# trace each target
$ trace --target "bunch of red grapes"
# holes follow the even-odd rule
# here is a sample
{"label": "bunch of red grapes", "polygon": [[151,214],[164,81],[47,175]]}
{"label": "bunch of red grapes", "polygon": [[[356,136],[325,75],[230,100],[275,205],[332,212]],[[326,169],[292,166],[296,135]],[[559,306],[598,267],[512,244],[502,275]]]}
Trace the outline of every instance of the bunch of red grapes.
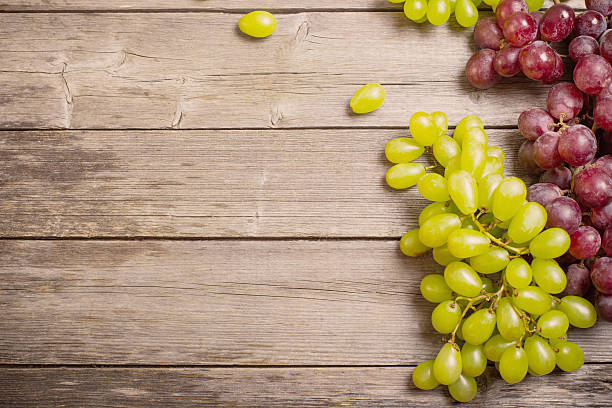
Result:
{"label": "bunch of red grapes", "polygon": [[480,50],[469,59],[466,66],[466,78],[475,88],[486,89],[492,87],[504,77],[513,77],[521,72],[527,77],[545,84],[551,84],[563,77],[564,67],[562,57],[548,44],[562,41],[571,35],[575,36],[570,47],[570,55],[576,61],[587,55],[600,55],[609,60],[612,56],[612,31],[606,31],[609,23],[605,20],[612,12],[612,0],[586,0],[586,5],[589,10],[577,17],[570,6],[563,4],[556,4],[543,13],[537,10],[530,12],[526,0],[502,0],[496,8],[495,17],[480,19],[474,29],[474,40]]}

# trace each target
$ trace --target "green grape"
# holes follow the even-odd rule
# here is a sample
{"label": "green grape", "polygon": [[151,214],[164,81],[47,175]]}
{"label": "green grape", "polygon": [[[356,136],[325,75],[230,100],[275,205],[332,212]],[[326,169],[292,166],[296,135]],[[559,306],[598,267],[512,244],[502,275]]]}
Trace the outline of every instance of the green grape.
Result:
{"label": "green grape", "polygon": [[477,392],[477,385],[475,379],[471,376],[461,374],[457,380],[452,384],[448,386],[448,390],[452,398],[459,402],[467,402],[472,400],[476,396]]}
{"label": "green grape", "polygon": [[434,303],[440,303],[453,298],[451,290],[446,283],[443,276],[439,274],[429,274],[422,279],[420,285],[420,291],[423,297],[428,301]]}
{"label": "green grape", "polygon": [[[504,177],[500,174],[490,174],[481,179],[478,185],[478,208],[490,209],[493,196],[500,183],[503,181]],[[494,220],[490,221],[493,222]]]}
{"label": "green grape", "polygon": [[431,115],[430,115],[425,112],[420,111],[415,113],[410,117],[409,124],[410,131],[414,139],[423,146],[431,146],[438,137],[439,131]]}
{"label": "green grape", "polygon": [[451,15],[454,14],[457,0],[449,0],[449,2],[451,9]]}
{"label": "green grape", "polygon": [[533,274],[533,279],[537,285],[547,292],[552,294],[556,294],[561,292],[566,288],[567,280],[565,273],[555,260],[535,258],[531,263],[531,267]]}
{"label": "green grape", "polygon": [[513,242],[522,243],[528,242],[540,233],[546,225],[547,219],[547,213],[544,207],[535,202],[530,202],[520,208],[511,220],[508,230],[508,236]]}
{"label": "green grape", "polygon": [[489,175],[495,174],[502,175],[504,170],[502,161],[495,157],[491,156],[487,156],[485,163],[482,170],[476,175],[478,180],[479,180]]}
{"label": "green grape", "polygon": [[500,147],[496,146],[488,146],[487,149],[487,156],[490,157],[497,157],[501,162],[503,164],[505,160],[505,152]]}
{"label": "green grape", "polygon": [[427,21],[427,17],[426,15],[421,18],[422,19],[414,20],[414,21],[419,24],[423,23]]}
{"label": "green grape", "polygon": [[404,4],[404,12],[405,16],[411,20],[416,21],[426,18],[427,6],[427,0],[406,0]]}
{"label": "green grape", "polygon": [[482,2],[482,0],[472,0],[472,2],[474,5],[474,6],[478,7]]}
{"label": "green grape", "polygon": [[510,347],[505,350],[502,355],[499,364],[499,371],[502,378],[507,382],[511,384],[521,382],[526,375],[528,370],[528,358],[524,349],[518,345],[513,347]]}
{"label": "green grape", "polygon": [[365,85],[357,91],[350,101],[350,106],[353,112],[357,114],[363,114],[371,112],[378,109],[384,102],[386,94],[384,89],[380,84],[370,83]]}
{"label": "green grape", "polygon": [[556,348],[562,344],[567,341],[567,335],[549,339],[548,340],[550,344],[553,348]]}
{"label": "green grape", "polygon": [[462,309],[457,303],[451,300],[444,301],[434,308],[431,317],[432,324],[435,330],[442,334],[447,334],[452,332],[458,324],[462,314]]}
{"label": "green grape", "polygon": [[417,185],[419,192],[425,199],[436,202],[447,202],[450,198],[447,186],[447,180],[442,176],[436,173],[428,173],[419,179]]}
{"label": "green grape", "polygon": [[444,278],[447,284],[453,291],[462,296],[469,297],[474,297],[480,294],[482,286],[482,281],[476,272],[468,265],[462,262],[452,262],[445,267],[444,274]]}
{"label": "green grape", "polygon": [[456,19],[459,24],[464,27],[471,27],[475,25],[478,20],[479,15],[478,10],[474,4],[469,0],[457,0],[455,12]]}
{"label": "green grape", "polygon": [[458,170],[448,176],[448,190],[452,199],[455,204],[463,214],[472,214],[477,210],[478,196],[478,186],[474,178],[466,171],[462,170]]}
{"label": "green grape", "polygon": [[427,360],[417,365],[413,372],[412,376],[413,384],[418,388],[424,390],[428,390],[436,388],[439,384],[435,377],[433,373],[434,360]]}
{"label": "green grape", "polygon": [[385,148],[385,153],[387,160],[393,163],[407,163],[412,161],[421,156],[425,149],[412,138],[397,138],[389,141]]}
{"label": "green grape", "polygon": [[561,299],[561,302],[558,307],[560,311],[561,311],[567,315],[570,324],[579,328],[588,328],[594,325],[596,321],[597,315],[595,308],[589,301],[581,297],[575,296],[566,296]]}
{"label": "green grape", "polygon": [[461,156],[459,153],[458,155],[451,158],[449,160],[444,172],[444,176],[445,178],[449,179],[450,175],[460,170],[461,170]]}
{"label": "green grape", "polygon": [[270,13],[266,11],[253,11],[240,18],[239,23],[239,28],[243,33],[252,37],[263,38],[272,34],[276,29],[277,23],[275,17]]}
{"label": "green grape", "polygon": [[569,320],[566,314],[558,310],[549,310],[549,311],[540,316],[537,322],[537,330],[540,335],[546,338],[558,338],[563,336],[566,334],[569,327]]}
{"label": "green grape", "polygon": [[483,351],[484,347],[482,344],[478,345],[473,345],[466,342],[461,349],[462,365],[462,372],[472,377],[477,377],[484,373],[487,365],[487,359]]}
{"label": "green grape", "polygon": [[493,293],[495,290],[494,285],[492,279],[491,279],[487,277],[481,277],[482,285],[482,290],[483,290],[487,293]]}
{"label": "green grape", "polygon": [[441,25],[447,22],[450,16],[451,10],[450,4],[448,0],[429,0],[427,12],[427,18],[430,23],[434,25]]}
{"label": "green grape", "polygon": [[551,297],[547,292],[536,286],[529,286],[525,288],[515,288],[512,301],[518,308],[523,310],[530,314],[541,315],[551,309]]}
{"label": "green grape", "polygon": [[435,123],[437,128],[439,131],[439,136],[445,135],[448,130],[448,120],[446,114],[440,111],[436,111],[431,114],[432,117]]}
{"label": "green grape", "polygon": [[526,187],[523,181],[516,177],[509,177],[502,181],[493,195],[492,204],[492,208],[494,216],[501,221],[505,221],[511,219],[518,211],[526,197]]}
{"label": "green grape", "polygon": [[496,325],[496,314],[494,311],[490,311],[486,308],[473,312],[466,320],[462,329],[462,334],[465,341],[470,344],[474,345],[478,345],[486,342],[492,335]]}
{"label": "green grape", "polygon": [[453,231],[459,229],[461,225],[461,219],[455,214],[446,213],[448,214],[441,214],[433,216],[424,222],[419,231],[419,240],[425,245],[434,248],[446,244],[449,236]]}
{"label": "green grape", "polygon": [[400,241],[400,250],[406,255],[412,257],[417,257],[427,252],[430,248],[426,246],[420,241],[419,236],[419,228],[413,229],[405,233],[402,237]]}
{"label": "green grape", "polygon": [[568,251],[571,241],[569,235],[566,231],[560,228],[549,228],[538,235],[530,242],[529,249],[533,257],[550,259],[559,257]]}
{"label": "green grape", "polygon": [[454,131],[453,136],[460,146],[462,145],[464,136],[466,135],[467,131],[475,127],[485,129],[482,120],[478,117],[474,115],[470,115],[463,118],[458,124]]}
{"label": "green grape", "polygon": [[462,371],[462,362],[459,348],[456,344],[446,343],[441,349],[435,359],[433,368],[435,377],[438,382],[445,385],[449,385],[457,381]]}
{"label": "green grape", "polygon": [[547,341],[537,335],[533,335],[525,340],[524,349],[527,356],[529,369],[538,375],[543,375],[548,374],[554,370],[556,363],[556,356],[554,351]]}
{"label": "green grape", "polygon": [[386,172],[386,181],[389,186],[395,189],[405,189],[416,185],[418,181],[425,173],[424,167],[418,163],[401,163],[393,166]]}
{"label": "green grape", "polygon": [[545,0],[525,0],[526,3],[528,7],[529,11],[533,11],[538,10],[543,7],[544,1]]}
{"label": "green grape", "polygon": [[451,254],[446,245],[442,245],[444,246],[437,247],[433,249],[433,257],[436,262],[440,265],[445,266],[453,262],[462,260],[456,257]]}
{"label": "green grape", "polygon": [[442,135],[437,139],[432,146],[434,158],[445,168],[448,166],[450,159],[461,154],[461,149],[459,145],[456,140],[446,135]]}
{"label": "green grape", "polygon": [[490,239],[480,232],[462,228],[454,231],[448,236],[448,243],[447,243],[450,253],[459,258],[471,258],[486,253],[489,249],[490,243]]}
{"label": "green grape", "polygon": [[485,274],[491,274],[503,270],[510,261],[509,254],[504,248],[492,248],[483,254],[470,258],[470,264],[478,273]]}
{"label": "green grape", "polygon": [[479,142],[475,141],[464,141],[462,148],[461,159],[461,169],[464,170],[473,175],[480,174],[484,168],[487,157],[486,156],[486,147]]}
{"label": "green grape", "polygon": [[[462,140],[462,146],[466,146],[466,143],[477,142],[484,146],[485,150],[488,142],[488,138],[486,133],[483,128],[479,127],[475,127],[468,130],[465,134]],[[486,156],[486,149],[485,154]]]}
{"label": "green grape", "polygon": [[462,223],[462,228],[478,231],[479,229],[475,222],[470,218],[465,218]]}
{"label": "green grape", "polygon": [[532,272],[531,267],[525,259],[521,258],[513,258],[507,266],[505,273],[505,277],[508,283],[513,287],[517,289],[525,288],[529,286],[532,280]]}
{"label": "green grape", "polygon": [[491,337],[484,345],[483,350],[487,359],[495,362],[499,362],[504,351],[509,348],[516,345],[516,341],[511,341],[504,339],[501,335],[497,334]]}
{"label": "green grape", "polygon": [[435,202],[431,203],[424,208],[419,215],[418,222],[420,226],[427,220],[432,217],[436,215],[443,214],[459,212],[457,208],[450,202]]}
{"label": "green grape", "polygon": [[556,353],[556,363],[558,367],[562,370],[567,372],[574,371],[580,368],[584,363],[584,354],[582,350],[578,345],[570,341],[566,341],[556,346],[557,350]]}
{"label": "green grape", "polygon": [[498,317],[497,320],[497,327],[500,334],[504,339],[512,341],[517,341],[525,334],[525,326],[520,316],[513,307],[511,300],[507,296],[500,299],[497,310]]}

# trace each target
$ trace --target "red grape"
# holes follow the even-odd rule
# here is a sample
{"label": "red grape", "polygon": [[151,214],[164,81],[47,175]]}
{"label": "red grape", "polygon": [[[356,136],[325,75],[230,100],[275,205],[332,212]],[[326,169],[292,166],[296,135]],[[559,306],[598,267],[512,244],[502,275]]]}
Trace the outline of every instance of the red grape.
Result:
{"label": "red grape", "polygon": [[518,57],[520,52],[520,48],[516,48],[511,46],[507,46],[497,52],[494,59],[493,64],[495,71],[500,75],[504,77],[512,77],[520,72],[520,66]]}
{"label": "red grape", "polygon": [[571,243],[569,251],[576,258],[582,260],[595,256],[599,250],[601,245],[601,237],[595,228],[588,226],[581,226],[570,235]]}
{"label": "red grape", "polygon": [[600,98],[596,103],[593,114],[595,121],[600,128],[610,131],[612,131],[612,97]]}
{"label": "red grape", "polygon": [[519,60],[522,71],[528,78],[535,80],[541,80],[549,76],[554,70],[556,66],[556,60],[555,51],[546,43],[542,41],[536,41],[523,47],[519,55]]}
{"label": "red grape", "polygon": [[553,228],[555,227],[564,229],[568,234],[572,234],[579,228],[582,217],[582,212],[577,202],[570,197],[560,196],[551,201],[545,206],[548,214],[547,224],[547,228]]}
{"label": "red grape", "polygon": [[594,287],[600,292],[608,295],[612,294],[612,258],[608,257],[603,257],[596,260],[591,270],[591,277]]}
{"label": "red grape", "polygon": [[474,29],[474,40],[478,47],[482,49],[488,49],[499,50],[501,42],[504,38],[502,30],[497,24],[496,19],[492,17],[488,17],[486,18],[480,18],[477,23]]}
{"label": "red grape", "polygon": [[543,170],[535,163],[533,155],[534,146],[534,142],[527,140],[519,148],[518,156],[519,164],[530,174],[540,174]]}
{"label": "red grape", "polygon": [[574,85],[568,82],[562,82],[552,87],[547,94],[547,102],[548,112],[555,118],[560,119],[562,114],[564,115],[563,119],[566,121],[573,119],[583,108],[584,97],[580,90]]}
{"label": "red grape", "polygon": [[530,42],[535,40],[538,30],[538,26],[534,18],[526,12],[517,12],[506,19],[503,28],[503,33],[506,40],[512,45],[520,48]]}
{"label": "red grape", "polygon": [[578,62],[582,58],[587,55],[600,53],[600,48],[599,44],[596,39],[589,36],[580,36],[575,38],[570,42],[569,49],[569,53],[570,57],[574,62]]}
{"label": "red grape", "polygon": [[560,136],[557,132],[549,131],[543,134],[534,142],[533,157],[536,164],[543,169],[551,169],[560,165],[564,162],[563,161],[558,151]]}
{"label": "red grape", "polygon": [[552,72],[541,80],[542,83],[547,84],[551,84],[556,82],[563,76],[564,70],[564,64],[562,59],[559,54],[555,53],[555,66]]}
{"label": "red grape", "polygon": [[573,10],[570,6],[563,4],[556,4],[548,9],[545,13],[540,24],[540,30],[542,38],[547,41],[558,42],[566,38],[573,31],[575,20],[575,14]]}
{"label": "red grape", "polygon": [[537,107],[533,107],[521,113],[518,119],[518,126],[521,133],[528,140],[534,141],[544,133],[552,129],[555,123],[554,118],[545,110]]}
{"label": "red grape", "polygon": [[592,223],[597,229],[601,230],[605,230],[612,226],[612,201],[607,204],[607,205],[597,208],[592,209],[591,218]]}
{"label": "red grape", "polygon": [[575,25],[574,34],[577,36],[582,36],[584,35],[592,37],[596,39],[605,31],[607,27],[607,23],[605,17],[600,13],[596,11],[592,10],[588,10],[577,17],[575,21]]}
{"label": "red grape", "polygon": [[481,89],[486,89],[495,85],[502,78],[495,70],[493,66],[493,61],[495,57],[495,51],[488,49],[484,49],[473,55],[468,61],[466,67],[466,79],[475,87]]}
{"label": "red grape", "polygon": [[592,131],[584,125],[577,124],[567,128],[561,132],[558,147],[561,158],[567,163],[573,166],[582,166],[587,164],[594,158],[597,151],[597,141]]}
{"label": "red grape", "polygon": [[585,0],[586,8],[592,10],[598,11],[605,16],[610,16],[612,13],[612,2],[609,0]]}
{"label": "red grape", "polygon": [[604,58],[598,55],[587,55],[580,60],[576,65],[573,75],[574,82],[577,87],[584,92],[590,94],[598,94],[602,90],[607,79],[612,73],[612,68],[609,62]]}
{"label": "red grape", "polygon": [[504,27],[505,22],[509,17],[518,12],[529,13],[528,7],[524,0],[502,0],[498,5],[495,11],[497,23],[500,27]]}
{"label": "red grape", "polygon": [[604,171],[597,167],[588,167],[579,172],[575,177],[574,182],[574,192],[579,202],[589,208],[597,208],[602,207],[607,204],[612,200],[612,178],[605,173]]}
{"label": "red grape", "polygon": [[596,304],[599,312],[599,316],[603,319],[607,321],[612,322],[612,295],[606,295],[600,294],[597,298]]}
{"label": "red grape", "polygon": [[611,177],[612,177],[612,154],[608,154],[601,157],[595,162],[594,166],[600,168],[605,172]]}
{"label": "red grape", "polygon": [[590,271],[583,265],[575,263],[568,266],[566,271],[567,283],[564,293],[567,295],[582,296],[586,295],[589,289],[591,284],[590,275]]}
{"label": "red grape", "polygon": [[529,13],[534,19],[535,20],[538,27],[538,28],[536,36],[536,40],[540,40],[541,38],[541,36],[539,28],[540,23],[544,15],[544,13],[540,11],[536,10]]}
{"label": "red grape", "polygon": [[599,40],[600,48],[600,55],[610,62],[612,62],[612,30],[606,30],[602,35]]}
{"label": "red grape", "polygon": [[555,168],[547,170],[540,176],[539,183],[551,183],[556,185],[560,188],[564,190],[569,190],[571,186],[571,182],[572,174],[570,169],[564,166],[560,166]]}
{"label": "red grape", "polygon": [[612,227],[608,227],[603,234],[602,247],[604,251],[608,256],[612,256]]}
{"label": "red grape", "polygon": [[562,197],[562,193],[559,187],[553,184],[549,183],[536,183],[527,188],[527,194],[526,199],[530,202],[536,202],[545,207],[546,207],[555,200]]}

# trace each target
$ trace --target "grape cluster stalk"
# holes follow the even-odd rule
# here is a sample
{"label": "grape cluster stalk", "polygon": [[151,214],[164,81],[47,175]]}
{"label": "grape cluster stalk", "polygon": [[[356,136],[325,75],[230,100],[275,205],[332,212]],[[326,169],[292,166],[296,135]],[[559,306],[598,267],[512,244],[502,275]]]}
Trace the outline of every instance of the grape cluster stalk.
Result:
{"label": "grape cluster stalk", "polygon": [[[490,145],[481,119],[473,115],[462,118],[451,137],[447,135],[447,116],[441,112],[417,112],[411,116],[409,124],[412,137],[400,138],[389,141],[385,149],[386,158],[394,164],[386,173],[387,184],[394,189],[406,189],[416,185],[420,194],[432,202],[423,209],[418,218],[418,227],[407,232],[400,240],[400,249],[406,256],[417,257],[431,251],[435,261],[444,268],[443,272],[426,275],[421,281],[420,290],[425,300],[438,305],[432,310],[431,321],[434,329],[445,336],[446,341],[434,359],[424,361],[415,368],[412,378],[416,388],[431,389],[441,384],[447,386],[450,394],[457,401],[466,402],[474,398],[478,389],[475,378],[483,374],[489,361],[494,362],[502,378],[509,383],[519,383],[528,373],[537,376],[550,373],[557,367],[564,371],[578,370],[584,362],[584,354],[578,345],[566,339],[569,326],[588,328],[595,324],[598,316],[594,307],[587,299],[573,295],[560,295],[566,288],[568,278],[556,259],[563,256],[571,246],[571,235],[561,227],[547,228],[549,216],[543,204],[528,200],[528,191],[522,179],[503,176],[504,152],[500,147]],[[432,153],[435,164],[427,167],[415,162],[426,150]]]}

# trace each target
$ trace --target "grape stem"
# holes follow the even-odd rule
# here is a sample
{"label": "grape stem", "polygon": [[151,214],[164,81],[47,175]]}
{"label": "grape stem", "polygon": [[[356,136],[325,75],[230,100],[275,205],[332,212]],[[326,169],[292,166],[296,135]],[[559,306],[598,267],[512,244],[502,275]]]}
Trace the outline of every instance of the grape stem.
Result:
{"label": "grape stem", "polygon": [[[485,293],[479,296],[472,298],[471,299],[463,310],[462,314],[453,331],[450,338],[449,343],[454,344],[455,342],[456,334],[459,328],[461,323],[470,309],[472,309],[474,304],[481,301],[486,299],[488,301],[492,299],[492,298],[496,298],[496,301],[491,306],[489,310],[491,311],[496,308],[500,296],[504,290],[504,285],[503,283],[498,291],[494,293]],[[465,297],[460,296],[455,299],[455,301],[462,299],[470,299]]]}
{"label": "grape stem", "polygon": [[497,238],[488,232],[484,227],[478,220],[474,214],[471,214],[473,222],[477,225],[481,233],[482,233],[499,246],[513,252],[518,255],[522,255],[528,253],[527,248],[519,248],[513,247],[502,241]]}

